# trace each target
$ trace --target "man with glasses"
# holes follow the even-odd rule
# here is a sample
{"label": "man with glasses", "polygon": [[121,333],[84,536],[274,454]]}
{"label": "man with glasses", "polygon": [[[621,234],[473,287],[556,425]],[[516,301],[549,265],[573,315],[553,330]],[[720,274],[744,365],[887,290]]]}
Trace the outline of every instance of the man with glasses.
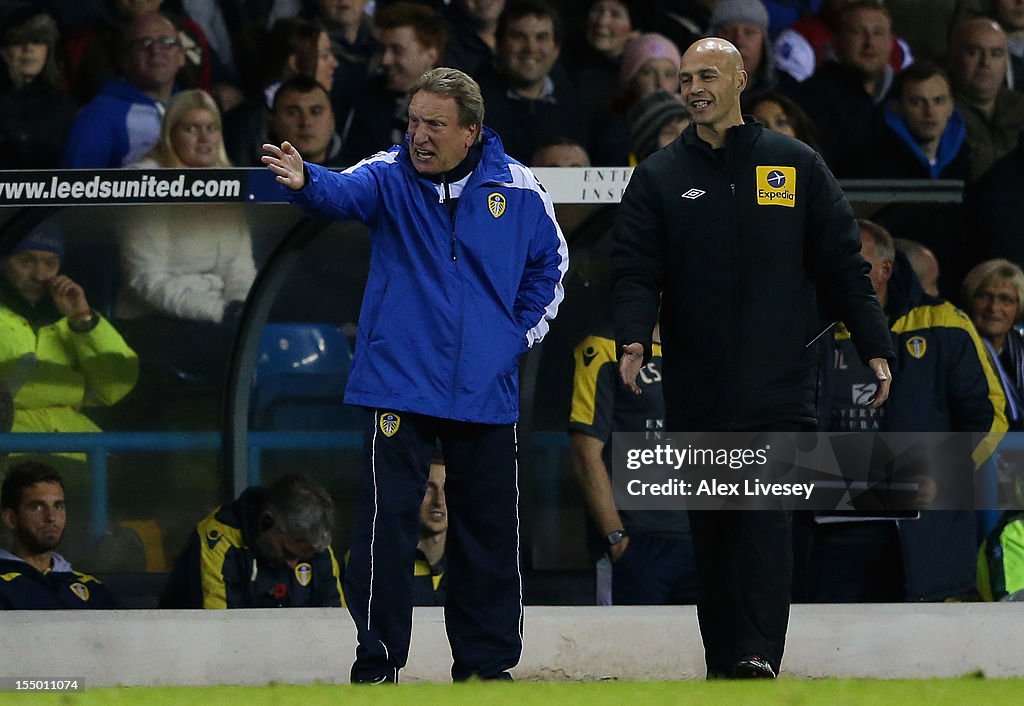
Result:
{"label": "man with glasses", "polygon": [[185,56],[175,26],[164,16],[154,13],[136,17],[127,28],[118,49],[118,76],[110,80],[98,95],[82,109],[72,126],[62,155],[61,166],[67,168],[117,168],[138,160],[155,145],[159,134],[164,105],[173,92],[176,74],[184,66]]}

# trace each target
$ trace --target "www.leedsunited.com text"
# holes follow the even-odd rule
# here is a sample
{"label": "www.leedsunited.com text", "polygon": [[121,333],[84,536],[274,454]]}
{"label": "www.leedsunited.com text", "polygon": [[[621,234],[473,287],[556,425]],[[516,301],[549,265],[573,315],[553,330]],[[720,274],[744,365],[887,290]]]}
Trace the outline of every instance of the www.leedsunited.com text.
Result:
{"label": "www.leedsunited.com text", "polygon": [[62,201],[70,199],[101,200],[171,198],[237,198],[241,192],[241,183],[239,179],[207,179],[179,174],[173,177],[161,177],[150,174],[141,174],[116,178],[97,175],[86,178],[70,178],[54,175],[47,179],[23,181],[7,181],[0,184],[0,202],[7,203],[52,201]]}

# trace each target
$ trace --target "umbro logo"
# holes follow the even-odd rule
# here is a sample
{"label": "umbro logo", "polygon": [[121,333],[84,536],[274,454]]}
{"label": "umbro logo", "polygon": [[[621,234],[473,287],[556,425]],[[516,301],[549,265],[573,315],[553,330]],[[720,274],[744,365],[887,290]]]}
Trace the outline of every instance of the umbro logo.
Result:
{"label": "umbro logo", "polygon": [[694,200],[700,197],[706,193],[705,191],[698,189],[693,188],[689,190],[681,195],[682,198]]}

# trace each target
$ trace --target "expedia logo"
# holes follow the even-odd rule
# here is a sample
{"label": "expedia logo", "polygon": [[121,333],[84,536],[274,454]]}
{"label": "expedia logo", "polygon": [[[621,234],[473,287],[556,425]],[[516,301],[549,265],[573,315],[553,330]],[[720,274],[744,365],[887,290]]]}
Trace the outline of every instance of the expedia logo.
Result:
{"label": "expedia logo", "polygon": [[757,205],[795,207],[796,181],[796,167],[778,166],[756,166]]}
{"label": "expedia logo", "polygon": [[294,571],[297,582],[303,587],[308,586],[312,578],[312,568],[310,564],[306,563],[300,563],[295,567]]}
{"label": "expedia logo", "polygon": [[911,356],[917,359],[923,358],[926,352],[927,346],[926,339],[920,336],[913,336],[906,343],[906,347]]}
{"label": "expedia logo", "polygon": [[492,216],[496,219],[501,217],[504,213],[506,209],[507,201],[505,197],[501,193],[495,192],[488,195],[488,208]]}
{"label": "expedia logo", "polygon": [[390,438],[397,432],[400,426],[400,417],[393,413],[386,413],[380,416],[379,425],[380,429],[386,437]]}
{"label": "expedia logo", "polygon": [[589,366],[597,356],[597,351],[593,346],[589,346],[583,351],[582,355],[585,366]]}
{"label": "expedia logo", "polygon": [[89,589],[83,584],[79,582],[71,583],[69,587],[73,594],[84,602],[88,601],[90,596]]}

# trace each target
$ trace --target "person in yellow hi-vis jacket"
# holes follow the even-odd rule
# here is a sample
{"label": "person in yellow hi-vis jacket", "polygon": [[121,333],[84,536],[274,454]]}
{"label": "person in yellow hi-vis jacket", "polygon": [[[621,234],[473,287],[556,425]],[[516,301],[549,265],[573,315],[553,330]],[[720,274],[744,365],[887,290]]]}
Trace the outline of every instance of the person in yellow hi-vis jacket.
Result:
{"label": "person in yellow hi-vis jacket", "polygon": [[83,288],[60,271],[64,248],[63,236],[55,226],[44,222],[8,250],[0,261],[0,384],[12,392],[15,409],[12,432],[95,432],[101,429],[80,410],[87,405],[113,405],[131,391],[138,377],[138,357],[107,320],[91,309]]}

